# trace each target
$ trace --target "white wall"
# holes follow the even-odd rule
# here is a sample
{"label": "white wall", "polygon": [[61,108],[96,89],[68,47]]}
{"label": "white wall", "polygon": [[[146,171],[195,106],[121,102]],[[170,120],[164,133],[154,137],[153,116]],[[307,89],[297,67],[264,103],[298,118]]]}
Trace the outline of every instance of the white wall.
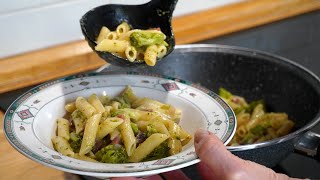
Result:
{"label": "white wall", "polygon": [[[101,5],[110,3],[125,4],[140,4],[150,1],[148,0],[89,0],[12,0],[8,1],[0,1],[0,58],[1,58],[56,45],[72,41],[83,39],[80,28],[79,21],[80,17],[87,11],[92,8]],[[179,0],[173,15],[178,16],[210,8],[224,5],[240,1],[242,0]]]}

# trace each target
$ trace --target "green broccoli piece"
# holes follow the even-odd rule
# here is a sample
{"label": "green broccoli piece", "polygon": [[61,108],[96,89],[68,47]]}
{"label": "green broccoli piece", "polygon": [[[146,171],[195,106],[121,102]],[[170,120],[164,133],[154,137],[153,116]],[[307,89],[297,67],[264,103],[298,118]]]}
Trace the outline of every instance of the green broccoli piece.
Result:
{"label": "green broccoli piece", "polygon": [[69,143],[74,152],[78,153],[80,149],[82,141],[82,136],[79,135],[74,132],[71,132],[70,135]]}
{"label": "green broccoli piece", "polygon": [[120,93],[121,94],[113,99],[113,100],[119,102],[120,104],[120,109],[127,108],[131,108],[131,103],[135,101],[137,98],[133,92],[130,86],[128,86]]}
{"label": "green broccoli piece", "polygon": [[137,32],[133,32],[130,36],[130,42],[134,47],[139,48],[145,48],[152,45],[163,45],[167,46],[168,44],[164,41],[166,37],[163,33],[159,32],[149,31],[135,31]]}
{"label": "green broccoli piece", "polygon": [[170,148],[168,147],[168,143],[169,142],[165,141],[162,143],[157,147],[146,157],[141,161],[150,161],[158,159],[164,158],[169,156],[169,152]]}
{"label": "green broccoli piece", "polygon": [[153,134],[158,132],[157,131],[152,125],[148,125],[147,128],[147,134],[146,132],[147,137],[149,137]]}
{"label": "green broccoli piece", "polygon": [[132,119],[139,119],[137,118],[141,116],[140,115],[139,111],[138,111],[134,109],[125,108],[123,109],[119,109],[111,113],[111,117],[115,117],[119,115],[123,115],[127,116]]}
{"label": "green broccoli piece", "polygon": [[126,86],[126,87],[123,91],[120,96],[124,98],[124,100],[127,100],[125,101],[130,103],[130,104],[136,100],[138,99],[134,93],[131,87],[132,86]]}
{"label": "green broccoli piece", "polygon": [[233,94],[224,88],[219,88],[219,96],[220,96],[225,99],[230,99],[233,95]]}
{"label": "green broccoli piece", "polygon": [[253,134],[261,136],[264,135],[266,130],[267,130],[266,127],[261,126],[263,125],[257,125],[257,126],[251,129],[250,132]]}
{"label": "green broccoli piece", "polygon": [[104,163],[112,163],[114,164],[125,163],[128,161],[128,157],[126,151],[124,147],[118,144],[116,145],[109,145],[105,147],[98,151],[95,155],[97,160]]}
{"label": "green broccoli piece", "polygon": [[139,132],[138,125],[132,122],[130,124],[133,131],[135,135],[139,133],[137,132]]}
{"label": "green broccoli piece", "polygon": [[98,97],[100,98],[99,99],[103,105],[108,105],[109,104],[111,99],[110,98],[108,95],[102,95]]}
{"label": "green broccoli piece", "polygon": [[130,108],[131,107],[130,102],[123,97],[117,96],[119,97],[117,97],[112,100],[119,102],[120,104],[120,109],[126,108]]}

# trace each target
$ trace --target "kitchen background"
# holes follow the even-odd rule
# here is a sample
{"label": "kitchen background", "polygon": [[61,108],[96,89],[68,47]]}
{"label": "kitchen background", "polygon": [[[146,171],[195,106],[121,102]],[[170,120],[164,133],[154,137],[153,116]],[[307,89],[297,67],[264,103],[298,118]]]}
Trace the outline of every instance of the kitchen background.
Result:
{"label": "kitchen background", "polygon": [[[1,2],[0,13],[0,39],[2,43],[0,45],[0,63],[7,60],[16,55],[23,55],[25,53],[84,39],[80,31],[79,20],[83,13],[96,6],[109,3],[116,3],[137,4],[147,2],[148,0],[131,1],[127,0],[93,0],[89,1],[81,0],[70,0],[66,1],[58,0],[14,0]],[[320,56],[320,12],[318,7],[318,10],[290,17],[283,20],[228,34],[194,42],[192,43],[203,43],[233,45],[257,49],[280,55],[288,58],[303,65],[315,73],[320,77],[320,62],[318,59]],[[40,165],[32,162],[19,154],[17,160],[4,158],[4,152],[11,151],[15,151],[10,147],[4,147],[3,144],[10,146],[5,141],[1,129],[0,154],[0,174],[8,173],[8,170],[1,167],[9,167],[14,175],[9,177],[20,177],[25,173],[29,171],[33,172],[29,179],[39,178],[42,173],[53,179],[61,178],[61,174],[56,171],[38,168]],[[308,177],[316,179],[320,179],[320,163],[313,160],[294,153],[292,153],[287,159],[283,160],[275,170],[282,172],[294,177]],[[209,9],[225,6],[241,2],[238,0],[201,0],[201,2],[193,0],[179,0],[173,17],[178,17]],[[0,93],[0,107],[3,111],[9,106],[11,102],[24,92],[33,86],[30,86],[12,91]],[[25,158],[23,162],[31,163],[29,167],[21,167],[21,158]],[[313,131],[320,133],[320,124],[313,129]],[[1,73],[6,74],[0,71],[0,81],[1,79]]]}
{"label": "kitchen background", "polygon": [[[97,6],[110,3],[125,4],[140,4],[150,1],[148,0],[89,0],[91,1],[83,0],[12,0],[1,2],[0,13],[0,38],[2,43],[0,45],[0,58],[18,54],[34,50],[83,39],[79,23],[80,17],[87,11]],[[239,2],[242,0],[201,0],[201,2],[193,0],[179,0],[174,13],[175,17],[211,8],[226,5],[232,3]]]}

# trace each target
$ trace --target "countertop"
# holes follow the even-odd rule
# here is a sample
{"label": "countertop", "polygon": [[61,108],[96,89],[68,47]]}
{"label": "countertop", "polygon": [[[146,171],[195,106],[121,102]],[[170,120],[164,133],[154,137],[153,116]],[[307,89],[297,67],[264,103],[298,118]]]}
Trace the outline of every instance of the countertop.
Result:
{"label": "countertop", "polygon": [[[293,16],[320,9],[320,1],[313,0],[276,1],[262,0],[260,1],[255,1],[249,6],[248,2],[236,4],[229,7],[223,7],[216,10],[210,10],[193,14],[174,20],[174,28],[178,44],[192,43],[201,41],[205,43],[222,43],[234,45],[246,46],[254,48],[255,44],[241,44],[241,42],[249,42],[237,38],[237,34],[223,37],[221,36],[242,30],[277,21]],[[85,41],[79,41],[60,46],[55,47],[8,58],[0,61],[0,94],[0,106],[3,111],[12,103],[12,101],[28,89],[35,85],[45,81],[68,75],[91,70],[98,68],[106,63],[92,53]],[[15,150],[11,146],[6,140],[2,128],[0,131],[0,166],[1,179],[71,179],[80,177],[41,165],[25,157]],[[278,53],[293,59],[309,68],[320,76],[319,67],[315,58],[320,57],[318,50],[318,46],[309,48],[301,48],[302,55],[294,50]],[[299,156],[291,155],[281,164],[285,164],[284,171],[289,172],[295,164],[291,162],[300,162],[305,166],[300,169],[309,169],[315,178],[318,174],[314,172],[314,168],[320,168],[319,164],[312,160],[307,160]],[[302,174],[296,173],[294,177],[307,177],[307,174]],[[251,38],[255,30],[249,30],[249,35]],[[218,38],[211,41],[203,41],[211,38]],[[0,110],[0,119],[3,119],[3,115]],[[191,20],[198,23],[189,24]],[[261,50],[273,51],[271,50],[261,48]],[[62,64],[67,68],[61,69]],[[238,12],[242,12],[235,14],[229,12]],[[199,20],[195,18],[206,17]],[[232,25],[231,22],[239,22]],[[228,16],[227,13],[234,14]],[[257,12],[258,8],[262,11]],[[24,61],[27,57],[28,62]],[[213,19],[209,22],[207,19]],[[0,121],[2,127],[3,121]],[[308,166],[311,162],[312,166]],[[269,3],[270,6],[265,6]],[[253,10],[254,6],[257,9]]]}

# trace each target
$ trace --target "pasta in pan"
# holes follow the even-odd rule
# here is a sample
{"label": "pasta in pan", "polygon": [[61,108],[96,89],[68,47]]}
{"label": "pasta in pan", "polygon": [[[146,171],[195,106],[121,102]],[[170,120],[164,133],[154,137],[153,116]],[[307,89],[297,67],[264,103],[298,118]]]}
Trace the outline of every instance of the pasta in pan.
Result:
{"label": "pasta in pan", "polygon": [[[107,96],[98,96],[95,94],[90,95],[87,99],[83,97],[78,97],[74,102],[68,103],[65,107],[67,114],[62,118],[57,118],[57,130],[56,136],[52,138],[53,145],[56,150],[64,155],[83,160],[95,162],[112,163],[118,163],[137,162],[153,160],[163,158],[181,152],[183,146],[187,144],[191,139],[191,135],[186,132],[182,127],[178,125],[181,115],[181,111],[170,105],[148,98],[138,98],[133,92],[130,86],[127,86],[121,94],[111,99]],[[120,33],[125,30],[119,30]]]}
{"label": "pasta in pan", "polygon": [[243,97],[237,96],[232,94],[224,88],[219,88],[219,94],[231,107],[234,111],[236,115],[237,121],[237,127],[236,132],[233,138],[228,145],[234,146],[241,145],[257,143],[267,141],[279,137],[283,136],[290,133],[294,126],[294,122],[288,119],[288,114],[284,113],[266,112],[264,103],[262,100],[258,101],[254,101],[248,104]]}
{"label": "pasta in pan", "polygon": [[118,55],[126,59],[131,62],[143,60],[147,65],[152,66],[156,65],[157,58],[161,58],[166,55],[168,45],[165,40],[166,38],[165,34],[158,30],[148,30],[134,29],[132,30],[126,22],[123,22],[119,25],[118,25],[115,31],[110,31],[107,27],[103,26],[100,31],[99,35],[96,39],[97,44],[95,48],[96,51],[107,52],[113,53]]}

